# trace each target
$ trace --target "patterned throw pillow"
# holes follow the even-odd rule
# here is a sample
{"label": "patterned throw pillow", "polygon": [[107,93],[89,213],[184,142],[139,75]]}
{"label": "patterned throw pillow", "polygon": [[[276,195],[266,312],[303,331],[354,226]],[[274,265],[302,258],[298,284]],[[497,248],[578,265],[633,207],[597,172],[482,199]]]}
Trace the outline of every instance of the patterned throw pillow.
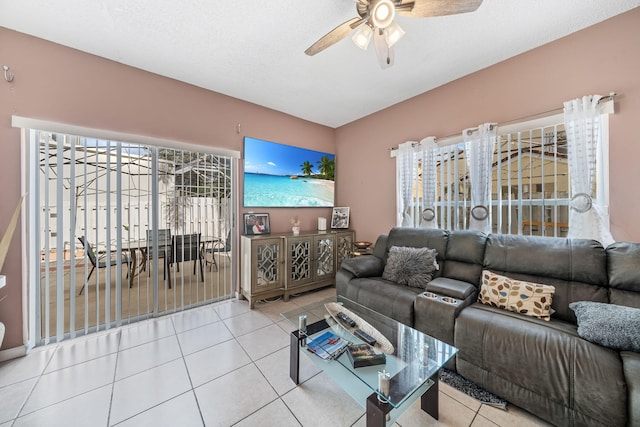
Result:
{"label": "patterned throw pillow", "polygon": [[555,291],[555,286],[545,285],[512,279],[484,270],[482,276],[482,283],[478,299],[479,302],[499,308],[534,317],[549,321],[551,316],[551,307],[553,295]]}
{"label": "patterned throw pillow", "polygon": [[424,289],[431,280],[432,274],[437,268],[436,258],[437,254],[436,249],[393,246],[389,249],[389,253],[382,277],[387,280],[400,284]]}

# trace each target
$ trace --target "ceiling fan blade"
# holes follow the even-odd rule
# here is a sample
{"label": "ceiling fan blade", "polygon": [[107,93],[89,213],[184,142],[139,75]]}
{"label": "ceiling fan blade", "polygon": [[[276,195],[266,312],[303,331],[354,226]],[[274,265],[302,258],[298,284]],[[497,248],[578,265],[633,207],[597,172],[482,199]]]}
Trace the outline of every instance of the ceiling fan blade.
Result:
{"label": "ceiling fan blade", "polygon": [[351,29],[355,29],[368,20],[368,16],[364,16],[366,17],[361,18],[350,24]]}
{"label": "ceiling fan blade", "polygon": [[375,50],[378,61],[381,68],[384,69],[391,67],[394,63],[394,51],[393,46],[389,47],[388,45],[386,36],[383,31],[376,29],[373,36]]}
{"label": "ceiling fan blade", "polygon": [[429,17],[451,15],[472,12],[478,9],[483,0],[403,0],[400,5],[408,3],[415,3],[413,8],[409,11],[398,8],[398,13],[402,16],[418,18],[423,17]]}
{"label": "ceiling fan blade", "polygon": [[322,51],[340,41],[346,37],[351,33],[352,29],[351,25],[356,22],[361,20],[363,18],[357,17],[349,20],[341,24],[332,30],[309,47],[305,52],[307,55],[312,56]]}

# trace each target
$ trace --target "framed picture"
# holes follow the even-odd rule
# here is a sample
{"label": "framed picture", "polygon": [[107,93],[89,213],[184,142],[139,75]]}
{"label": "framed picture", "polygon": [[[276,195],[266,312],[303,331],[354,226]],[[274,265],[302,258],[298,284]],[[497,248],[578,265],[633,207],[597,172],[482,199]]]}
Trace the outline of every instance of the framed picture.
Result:
{"label": "framed picture", "polygon": [[244,235],[255,235],[270,234],[270,228],[269,213],[243,213],[244,223]]}
{"label": "framed picture", "polygon": [[345,229],[349,227],[349,217],[350,207],[334,207],[332,212],[331,227],[333,229]]}

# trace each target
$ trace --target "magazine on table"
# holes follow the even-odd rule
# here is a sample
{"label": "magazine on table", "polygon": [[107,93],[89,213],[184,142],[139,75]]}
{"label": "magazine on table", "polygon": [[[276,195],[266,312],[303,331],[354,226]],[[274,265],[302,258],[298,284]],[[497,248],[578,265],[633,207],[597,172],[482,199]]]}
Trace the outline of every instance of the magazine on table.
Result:
{"label": "magazine on table", "polygon": [[326,331],[307,343],[307,350],[326,360],[338,357],[347,347],[349,343],[332,332],[330,331]]}

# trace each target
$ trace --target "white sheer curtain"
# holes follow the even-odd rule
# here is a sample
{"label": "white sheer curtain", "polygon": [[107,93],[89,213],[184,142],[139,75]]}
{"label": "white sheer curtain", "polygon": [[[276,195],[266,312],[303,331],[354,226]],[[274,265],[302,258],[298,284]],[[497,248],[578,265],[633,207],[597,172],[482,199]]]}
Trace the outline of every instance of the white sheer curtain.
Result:
{"label": "white sheer curtain", "polygon": [[397,226],[414,227],[414,195],[415,171],[415,155],[414,142],[406,142],[399,145],[396,160],[396,165],[397,187],[396,191],[397,199],[397,218],[396,222]]}
{"label": "white sheer curtain", "polygon": [[472,205],[469,225],[469,229],[490,233],[491,231],[490,214],[490,202],[492,171],[492,161],[497,132],[497,127],[493,124],[486,123],[479,126],[477,131],[468,129],[463,131],[463,135],[469,171],[469,180],[471,188],[471,203]]}
{"label": "white sheer curtain", "polygon": [[420,225],[424,227],[433,228],[438,228],[438,221],[436,213],[437,212],[435,204],[436,200],[437,176],[437,153],[438,147],[435,141],[435,137],[429,137],[422,140],[420,144],[422,164],[422,199],[421,220]]}
{"label": "white sheer curtain", "polygon": [[592,199],[597,167],[598,152],[602,149],[601,140],[601,113],[598,107],[600,95],[594,95],[568,101],[564,103],[564,120],[567,137],[569,171],[571,180],[571,189],[572,199],[570,204],[569,225],[568,237],[593,239],[602,243],[605,247],[615,241],[609,231],[601,201]]}

